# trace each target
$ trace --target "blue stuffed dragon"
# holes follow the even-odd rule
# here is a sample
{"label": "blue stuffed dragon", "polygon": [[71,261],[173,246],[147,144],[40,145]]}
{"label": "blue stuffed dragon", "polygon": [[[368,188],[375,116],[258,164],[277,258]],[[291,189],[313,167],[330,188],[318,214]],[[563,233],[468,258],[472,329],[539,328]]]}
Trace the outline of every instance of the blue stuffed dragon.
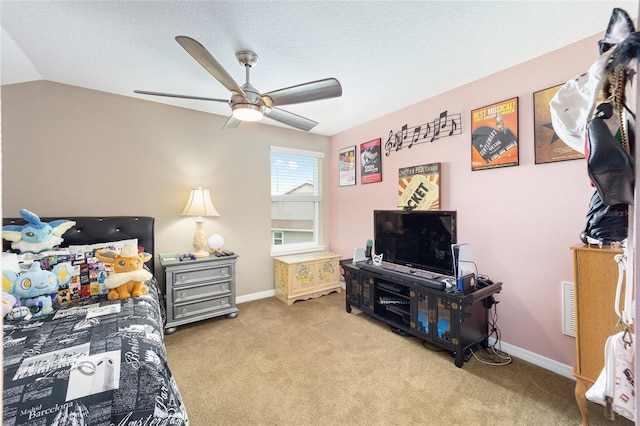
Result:
{"label": "blue stuffed dragon", "polygon": [[72,276],[73,272],[73,267],[70,262],[66,262],[55,265],[52,271],[42,270],[40,262],[35,261],[31,266],[28,271],[18,274],[12,271],[3,271],[3,288],[9,293],[20,299],[21,305],[27,307],[35,317],[49,314],[53,312],[53,303],[57,298],[57,293],[60,285],[68,283]]}
{"label": "blue stuffed dragon", "polygon": [[2,227],[2,236],[5,240],[12,241],[11,247],[23,253],[27,252],[36,253],[51,249],[61,244],[63,240],[61,236],[70,228],[75,225],[76,222],[64,219],[55,220],[48,223],[41,221],[37,215],[25,209],[20,209],[20,215],[27,223],[23,225],[6,225]]}

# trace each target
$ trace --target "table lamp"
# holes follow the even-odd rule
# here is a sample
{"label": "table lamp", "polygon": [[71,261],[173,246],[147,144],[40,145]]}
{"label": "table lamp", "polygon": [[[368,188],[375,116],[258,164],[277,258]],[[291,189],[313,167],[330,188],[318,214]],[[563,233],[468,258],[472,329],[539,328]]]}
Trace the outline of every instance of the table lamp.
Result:
{"label": "table lamp", "polygon": [[196,230],[193,239],[193,246],[195,250],[194,255],[197,257],[204,257],[209,256],[206,237],[203,230],[203,216],[216,217],[220,215],[212,203],[209,190],[199,187],[191,190],[188,202],[181,214],[183,216],[197,216],[196,223]]}

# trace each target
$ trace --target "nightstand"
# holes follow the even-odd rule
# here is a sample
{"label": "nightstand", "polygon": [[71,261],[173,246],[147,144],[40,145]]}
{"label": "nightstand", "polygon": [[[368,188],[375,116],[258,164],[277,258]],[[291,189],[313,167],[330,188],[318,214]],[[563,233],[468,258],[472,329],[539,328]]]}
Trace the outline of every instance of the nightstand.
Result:
{"label": "nightstand", "polygon": [[169,334],[175,332],[178,326],[215,317],[225,315],[229,318],[235,318],[238,314],[235,298],[235,267],[237,255],[220,257],[212,256],[181,261],[175,260],[161,260],[165,279],[167,321],[164,333]]}

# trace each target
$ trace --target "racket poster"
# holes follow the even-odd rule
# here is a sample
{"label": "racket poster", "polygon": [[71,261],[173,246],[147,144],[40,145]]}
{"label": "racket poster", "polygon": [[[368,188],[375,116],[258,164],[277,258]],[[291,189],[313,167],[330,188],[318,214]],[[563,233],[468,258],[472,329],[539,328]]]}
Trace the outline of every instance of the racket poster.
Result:
{"label": "racket poster", "polygon": [[382,181],[381,162],[381,138],[379,138],[368,142],[360,144],[360,153],[361,175],[361,184],[380,182]]}
{"label": "racket poster", "polygon": [[398,207],[405,211],[420,210],[440,210],[440,171],[441,163],[433,163],[399,169],[398,193],[399,197]]}
{"label": "racket poster", "polygon": [[342,149],[339,152],[339,167],[340,171],[339,178],[339,186],[350,186],[356,184],[356,146],[351,147]]}
{"label": "racket poster", "polygon": [[585,159],[584,155],[565,144],[558,136],[553,128],[549,103],[564,84],[560,84],[534,93],[533,97],[534,103],[534,130],[535,152],[535,164],[539,164],[569,160],[580,159]]}
{"label": "racket poster", "polygon": [[471,114],[472,148],[472,171],[518,165],[519,159],[518,132],[518,97],[514,98],[473,110]]}

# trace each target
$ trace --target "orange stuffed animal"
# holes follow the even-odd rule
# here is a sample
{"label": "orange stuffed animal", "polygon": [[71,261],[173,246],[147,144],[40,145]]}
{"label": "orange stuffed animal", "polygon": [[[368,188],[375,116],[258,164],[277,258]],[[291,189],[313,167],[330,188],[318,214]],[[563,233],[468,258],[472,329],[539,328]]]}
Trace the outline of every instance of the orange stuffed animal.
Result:
{"label": "orange stuffed animal", "polygon": [[152,274],[143,268],[144,263],[151,259],[152,255],[146,252],[138,253],[137,247],[133,244],[126,244],[120,252],[107,249],[101,249],[95,252],[95,256],[101,261],[111,265],[112,271],[109,276],[105,279],[104,286],[110,290],[108,294],[108,299],[113,300],[124,299],[130,297],[136,297],[148,293],[149,288],[143,283],[152,278]]}

